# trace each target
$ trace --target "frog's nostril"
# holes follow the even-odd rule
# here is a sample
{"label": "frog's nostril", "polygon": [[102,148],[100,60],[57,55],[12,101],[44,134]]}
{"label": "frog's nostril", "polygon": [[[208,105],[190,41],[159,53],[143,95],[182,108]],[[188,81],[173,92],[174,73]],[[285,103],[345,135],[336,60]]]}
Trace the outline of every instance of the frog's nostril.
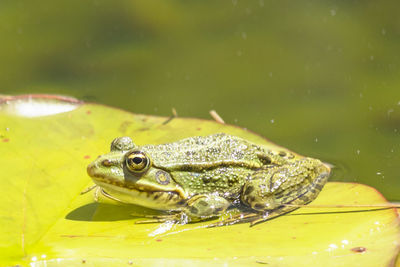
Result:
{"label": "frog's nostril", "polygon": [[113,165],[113,162],[107,159],[106,159],[102,161],[101,164],[106,167],[109,167]]}

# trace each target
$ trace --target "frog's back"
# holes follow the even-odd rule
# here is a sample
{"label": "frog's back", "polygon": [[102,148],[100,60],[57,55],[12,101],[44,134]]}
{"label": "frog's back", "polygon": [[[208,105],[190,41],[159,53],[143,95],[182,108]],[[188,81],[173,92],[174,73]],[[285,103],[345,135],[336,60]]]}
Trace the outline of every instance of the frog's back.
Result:
{"label": "frog's back", "polygon": [[154,166],[159,166],[166,169],[173,170],[202,170],[224,165],[237,166],[242,166],[250,168],[259,168],[264,164],[257,154],[265,153],[263,148],[238,137],[222,133],[212,135],[191,137],[172,143],[157,145],[147,145],[140,148],[148,154],[152,159]]}

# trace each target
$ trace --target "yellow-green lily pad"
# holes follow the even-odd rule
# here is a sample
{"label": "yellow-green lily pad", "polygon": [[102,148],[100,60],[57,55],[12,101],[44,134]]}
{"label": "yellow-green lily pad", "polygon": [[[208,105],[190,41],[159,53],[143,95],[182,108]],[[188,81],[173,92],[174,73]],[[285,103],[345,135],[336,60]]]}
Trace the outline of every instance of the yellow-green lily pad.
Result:
{"label": "yellow-green lily pad", "polygon": [[[131,217],[131,213],[148,214],[151,210],[132,205],[121,205],[108,200],[95,202],[91,193],[80,195],[81,191],[92,184],[86,173],[86,166],[100,154],[107,152],[112,139],[118,136],[131,136],[137,144],[158,143],[173,141],[189,136],[225,132],[277,148],[277,146],[260,136],[241,128],[212,121],[189,118],[175,118],[165,124],[168,118],[134,114],[117,109],[95,104],[89,104],[65,97],[32,95],[34,96],[0,97],[0,168],[2,173],[0,183],[0,265],[69,266],[73,265],[130,266],[166,265],[176,266],[217,265],[227,264],[231,265],[306,266],[313,265],[336,266],[382,266],[395,265],[400,243],[400,233],[399,218],[395,209],[369,208],[319,208],[303,207],[291,213],[252,227],[247,224],[209,228],[203,228],[208,222],[179,225],[166,223],[146,224],[134,224],[141,218]],[[373,188],[361,184],[329,182],[315,201],[309,205],[343,205],[383,204],[387,203],[383,196]]]}

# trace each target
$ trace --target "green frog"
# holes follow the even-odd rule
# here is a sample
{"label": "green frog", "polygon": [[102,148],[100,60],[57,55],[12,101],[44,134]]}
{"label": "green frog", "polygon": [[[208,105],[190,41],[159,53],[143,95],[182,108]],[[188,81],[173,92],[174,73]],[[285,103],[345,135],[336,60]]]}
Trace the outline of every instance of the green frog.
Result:
{"label": "green frog", "polygon": [[231,207],[244,207],[242,212],[218,224],[223,225],[249,221],[252,225],[289,212],[315,199],[328,179],[330,168],[318,159],[298,156],[287,150],[272,150],[263,145],[250,142],[242,138],[223,133],[205,136],[196,136],[165,144],[137,146],[130,137],[120,137],[112,140],[110,152],[100,156],[87,167],[87,172],[104,195],[121,202],[134,204],[157,210],[167,211],[167,215],[153,216],[148,222],[176,221],[182,223],[201,221],[220,216]]}

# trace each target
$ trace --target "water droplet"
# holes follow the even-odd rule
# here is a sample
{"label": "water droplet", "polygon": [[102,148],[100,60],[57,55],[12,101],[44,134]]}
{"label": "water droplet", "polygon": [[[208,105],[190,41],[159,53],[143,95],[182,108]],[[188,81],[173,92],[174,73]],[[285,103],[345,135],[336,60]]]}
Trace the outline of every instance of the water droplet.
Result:
{"label": "water droplet", "polygon": [[272,119],[269,121],[273,124],[275,122],[274,119]]}
{"label": "water droplet", "polygon": [[333,249],[337,249],[339,247],[335,244],[330,244],[329,247]]}
{"label": "water droplet", "polygon": [[247,38],[247,36],[246,32],[242,32],[241,35],[244,40],[248,39]]}
{"label": "water droplet", "polygon": [[331,16],[335,16],[337,12],[336,11],[335,9],[331,9],[330,12]]}

